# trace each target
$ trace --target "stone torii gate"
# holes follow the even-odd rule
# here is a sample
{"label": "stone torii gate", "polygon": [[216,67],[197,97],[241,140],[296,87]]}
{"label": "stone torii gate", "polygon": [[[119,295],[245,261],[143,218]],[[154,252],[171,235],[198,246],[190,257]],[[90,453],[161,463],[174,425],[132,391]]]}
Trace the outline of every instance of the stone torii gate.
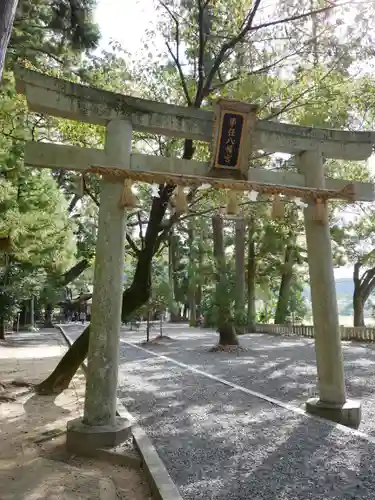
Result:
{"label": "stone torii gate", "polygon": [[[119,204],[126,178],[151,182],[170,182],[181,185],[209,183],[216,187],[256,191],[274,194],[280,193],[307,198],[308,204],[304,211],[314,324],[319,396],[306,402],[306,410],[356,428],[360,420],[360,402],[348,400],[346,395],[331,246],[326,200],[332,198],[367,201],[374,201],[374,188],[372,184],[325,178],[323,157],[351,160],[365,160],[371,155],[375,137],[374,132],[351,132],[303,127],[255,119],[254,106],[241,103],[229,108],[229,115],[225,117],[223,108],[216,112],[215,128],[212,112],[176,106],[117,94],[50,77],[25,69],[18,69],[16,73],[17,91],[25,95],[30,110],[59,117],[106,126],[105,150],[35,142],[26,143],[25,165],[102,174],[92,313],[84,420],[68,424],[68,444],[75,448],[114,446],[127,434],[127,424],[116,417],[116,403],[123,267],[124,257],[125,211]],[[228,168],[221,176],[220,169],[211,175],[214,165],[203,162],[138,154],[131,152],[132,130],[201,141],[211,142],[215,130],[217,151],[213,162],[220,163],[221,140],[225,131],[229,140],[229,127],[241,121],[241,133],[251,134],[251,148],[269,153],[280,152],[295,155],[298,171],[291,173],[252,168],[247,170],[248,156],[242,164],[242,175],[236,180],[228,179]],[[321,220],[316,220],[316,205],[321,200]],[[250,153],[242,148],[239,158]],[[236,171],[237,160],[229,167]]]}

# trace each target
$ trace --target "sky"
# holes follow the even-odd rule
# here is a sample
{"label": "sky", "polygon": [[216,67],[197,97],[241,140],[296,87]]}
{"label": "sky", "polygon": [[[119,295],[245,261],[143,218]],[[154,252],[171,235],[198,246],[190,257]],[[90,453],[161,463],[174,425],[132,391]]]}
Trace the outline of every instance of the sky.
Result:
{"label": "sky", "polygon": [[154,0],[99,0],[95,13],[95,20],[100,26],[102,36],[101,45],[104,49],[108,46],[108,42],[112,39],[120,42],[123,47],[131,52],[135,52],[142,47],[142,38],[147,28],[153,25],[155,19]]}
{"label": "sky", "polygon": [[[123,48],[134,54],[138,52],[142,47],[146,30],[155,25],[156,12],[154,6],[154,0],[98,0],[98,5],[95,12],[95,21],[99,24],[102,36],[101,41],[101,48],[108,49],[109,43],[112,40],[119,42]],[[342,267],[335,269],[335,279],[346,278],[352,278],[352,267]],[[156,40],[156,44],[155,48],[163,47],[163,41],[160,37],[160,41]]]}

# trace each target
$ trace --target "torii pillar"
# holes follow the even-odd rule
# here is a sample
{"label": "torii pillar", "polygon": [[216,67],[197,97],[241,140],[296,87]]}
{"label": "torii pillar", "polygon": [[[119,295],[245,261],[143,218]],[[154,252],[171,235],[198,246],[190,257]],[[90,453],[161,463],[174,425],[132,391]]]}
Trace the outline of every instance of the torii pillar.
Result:
{"label": "torii pillar", "polygon": [[[113,447],[127,439],[130,434],[130,426],[129,422],[116,416],[119,354],[119,344],[121,320],[122,294],[124,262],[125,210],[119,206],[123,187],[123,179],[105,175],[101,180],[99,216],[95,264],[94,285],[87,372],[86,391],[83,420],[78,419],[68,423],[67,438],[67,448],[71,451],[85,454],[102,447]],[[132,128],[129,122],[116,119],[107,124],[105,151],[107,158],[119,167],[129,167],[131,150]]]}
{"label": "torii pillar", "polygon": [[[315,207],[315,201],[311,200],[304,211],[305,228],[307,245],[314,327],[315,333],[315,344],[318,380],[319,398],[310,398],[306,403],[306,411],[313,414],[356,428],[359,426],[361,417],[361,406],[359,401],[347,400],[346,395],[343,359],[334,275],[334,267],[332,253],[327,204],[324,204],[324,213],[323,220],[316,221],[314,217]],[[305,177],[307,185],[313,188],[325,188],[324,164],[322,154],[318,151],[310,151],[301,153],[297,159],[297,164],[300,171]]]}

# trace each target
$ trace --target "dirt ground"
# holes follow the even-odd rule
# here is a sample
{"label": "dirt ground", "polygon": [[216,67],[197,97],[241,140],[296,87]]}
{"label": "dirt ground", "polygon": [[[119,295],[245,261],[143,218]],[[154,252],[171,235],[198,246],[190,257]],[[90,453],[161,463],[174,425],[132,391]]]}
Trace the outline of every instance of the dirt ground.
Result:
{"label": "dirt ground", "polygon": [[12,334],[4,341],[0,341],[0,381],[2,385],[0,407],[0,500],[152,500],[151,495],[142,471],[116,466],[99,461],[84,459],[68,454],[65,449],[65,433],[67,421],[82,415],[85,380],[82,371],[75,377],[70,387],[59,396],[38,396],[32,391],[32,387],[10,384],[14,380],[34,383],[42,380],[54,367],[66,349],[61,340],[59,333],[51,331],[38,334],[33,333],[16,335]]}

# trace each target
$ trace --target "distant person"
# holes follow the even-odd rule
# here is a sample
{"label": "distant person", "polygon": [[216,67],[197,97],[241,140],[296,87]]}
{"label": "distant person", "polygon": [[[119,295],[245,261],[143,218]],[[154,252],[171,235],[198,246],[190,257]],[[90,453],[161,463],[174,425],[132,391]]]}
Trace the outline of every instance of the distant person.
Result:
{"label": "distant person", "polygon": [[80,315],[80,320],[82,324],[84,324],[86,317],[86,316],[85,312],[81,312]]}

